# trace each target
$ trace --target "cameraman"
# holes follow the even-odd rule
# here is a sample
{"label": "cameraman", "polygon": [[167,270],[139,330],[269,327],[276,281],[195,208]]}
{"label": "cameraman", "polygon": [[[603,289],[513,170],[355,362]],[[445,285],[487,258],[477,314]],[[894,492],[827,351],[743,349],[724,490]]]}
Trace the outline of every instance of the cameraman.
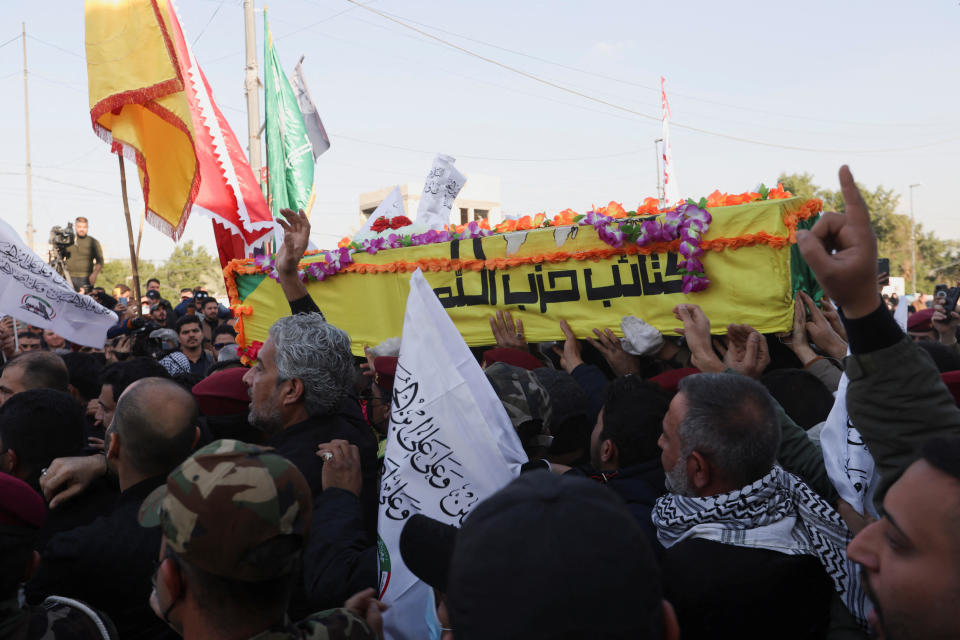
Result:
{"label": "cameraman", "polygon": [[100,243],[94,238],[88,235],[88,220],[84,217],[77,217],[75,221],[75,236],[74,244],[69,247],[69,256],[66,262],[72,281],[73,287],[78,290],[84,285],[94,285],[103,266],[104,260]]}

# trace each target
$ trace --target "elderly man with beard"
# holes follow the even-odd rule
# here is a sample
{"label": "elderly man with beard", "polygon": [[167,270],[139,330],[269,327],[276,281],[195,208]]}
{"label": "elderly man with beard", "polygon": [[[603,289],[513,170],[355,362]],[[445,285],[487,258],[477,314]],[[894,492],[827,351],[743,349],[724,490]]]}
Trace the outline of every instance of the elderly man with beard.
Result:
{"label": "elderly man with beard", "polygon": [[792,638],[822,637],[826,633],[833,590],[861,623],[864,619],[864,595],[855,565],[843,551],[851,533],[837,511],[801,480],[776,464],[781,429],[773,401],[764,387],[748,377],[729,374],[698,374],[683,379],[664,419],[660,447],[668,494],[657,501],[653,516],[659,540],[666,548],[662,561],[665,597],[674,604],[685,637]]}
{"label": "elderly man with beard", "polygon": [[374,432],[363,418],[357,399],[352,393],[353,381],[356,374],[348,334],[326,321],[297,276],[297,266],[309,241],[309,223],[304,215],[285,210],[285,238],[277,257],[279,278],[294,315],[279,319],[270,329],[267,339],[257,355],[257,364],[243,377],[251,397],[249,423],[266,434],[265,444],[294,463],[306,478],[315,498],[323,493],[322,477],[323,459],[315,455],[318,444],[343,439],[359,448],[363,480],[363,487],[360,495],[367,531],[375,540],[377,509],[377,442]]}

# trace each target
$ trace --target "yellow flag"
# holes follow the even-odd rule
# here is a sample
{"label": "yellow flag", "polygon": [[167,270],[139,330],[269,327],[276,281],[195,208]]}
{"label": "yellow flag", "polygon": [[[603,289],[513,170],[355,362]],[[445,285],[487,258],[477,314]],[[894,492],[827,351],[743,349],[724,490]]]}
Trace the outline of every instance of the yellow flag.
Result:
{"label": "yellow flag", "polygon": [[193,124],[187,95],[184,89],[185,75],[174,46],[176,24],[171,17],[172,10],[167,0],[85,0],[85,33],[90,109],[94,130],[119,153],[136,162],[145,202],[147,221],[175,240],[181,236],[190,210],[200,186],[200,176],[194,144]]}

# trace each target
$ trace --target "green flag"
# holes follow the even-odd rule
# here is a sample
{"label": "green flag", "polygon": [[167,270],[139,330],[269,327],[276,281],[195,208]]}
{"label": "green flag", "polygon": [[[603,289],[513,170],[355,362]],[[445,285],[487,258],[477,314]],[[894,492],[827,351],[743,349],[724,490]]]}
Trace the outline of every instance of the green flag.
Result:
{"label": "green flag", "polygon": [[314,161],[312,148],[294,90],[282,69],[273,42],[266,15],[264,10],[265,51],[264,62],[265,125],[268,178],[268,201],[274,218],[280,217],[279,211],[283,208],[308,211],[312,195],[314,172]]}

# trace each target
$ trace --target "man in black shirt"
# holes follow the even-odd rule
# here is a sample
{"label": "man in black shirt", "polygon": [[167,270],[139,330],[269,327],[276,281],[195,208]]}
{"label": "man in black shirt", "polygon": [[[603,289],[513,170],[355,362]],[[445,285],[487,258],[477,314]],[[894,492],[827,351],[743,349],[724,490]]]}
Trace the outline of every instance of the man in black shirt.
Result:
{"label": "man in black shirt", "polygon": [[100,243],[94,238],[88,235],[88,220],[84,217],[78,217],[75,221],[75,227],[76,237],[73,245],[69,246],[69,256],[67,260],[67,265],[74,288],[79,290],[83,285],[94,285],[104,263],[104,259]]}
{"label": "man in black shirt", "polygon": [[145,639],[178,637],[150,609],[151,578],[161,537],[160,527],[144,528],[138,524],[138,513],[146,495],[165,482],[167,474],[187,458],[199,434],[196,404],[191,394],[172,381],[158,378],[147,378],[130,385],[120,397],[107,436],[107,458],[118,477],[121,494],[113,512],[85,526],[53,536],[45,547],[37,572],[27,587],[27,597],[35,602],[52,593],[79,598],[108,614],[116,625],[121,638]]}

